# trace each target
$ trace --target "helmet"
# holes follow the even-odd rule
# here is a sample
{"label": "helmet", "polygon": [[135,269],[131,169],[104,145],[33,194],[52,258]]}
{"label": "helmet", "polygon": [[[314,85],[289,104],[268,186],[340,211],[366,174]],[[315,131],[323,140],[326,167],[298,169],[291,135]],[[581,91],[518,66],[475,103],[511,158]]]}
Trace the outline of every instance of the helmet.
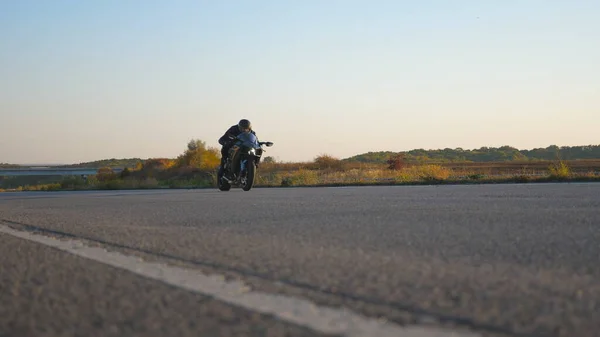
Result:
{"label": "helmet", "polygon": [[249,132],[252,128],[251,122],[249,120],[245,119],[241,119],[238,124],[240,131],[245,132]]}

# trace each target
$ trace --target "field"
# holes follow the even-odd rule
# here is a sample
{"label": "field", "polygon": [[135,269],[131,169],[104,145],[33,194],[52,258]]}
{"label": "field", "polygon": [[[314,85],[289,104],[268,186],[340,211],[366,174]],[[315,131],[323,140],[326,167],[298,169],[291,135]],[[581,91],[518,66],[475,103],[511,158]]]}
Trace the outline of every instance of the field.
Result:
{"label": "field", "polygon": [[[557,162],[549,161],[512,161],[508,162],[468,163],[449,163],[439,164],[456,171],[461,171],[461,170],[478,172],[478,173],[491,175],[502,174],[517,174],[521,173],[544,174],[548,172],[549,166]],[[600,160],[596,159],[584,159],[578,160],[563,161],[570,168],[573,173],[584,174],[591,172],[600,172]]]}
{"label": "field", "polygon": [[[325,186],[399,184],[432,184],[538,182],[559,181],[600,181],[600,160],[496,162],[480,163],[461,162],[451,163],[433,163],[419,164],[402,162],[386,164],[348,162],[325,156],[320,156],[314,162],[294,163],[261,163],[255,187]],[[128,170],[121,174],[115,174],[108,168],[103,169],[100,174],[84,179],[80,177],[37,177],[33,176],[17,177],[0,177],[0,191],[18,191],[37,190],[46,191],[69,190],[110,189],[188,188],[216,188],[216,176],[214,168],[172,167],[168,165],[158,166],[153,162],[135,169]]]}
{"label": "field", "polygon": [[[550,146],[544,149],[520,150],[506,146],[498,148],[485,147],[473,150],[455,149],[427,150],[414,150],[406,152],[371,152],[344,159],[339,159],[326,154],[319,155],[309,162],[279,162],[271,157],[266,157],[261,161],[255,187],[327,186],[394,184],[440,184],[575,181],[600,181],[600,144],[572,147]],[[152,158],[143,160],[139,158],[119,159],[109,159],[66,166],[98,169],[98,174],[86,177],[74,176],[30,176],[0,177],[0,191],[40,190],[44,191],[65,190],[175,188],[216,188],[216,171],[220,161],[220,149],[209,147],[202,140],[190,140],[182,154],[175,158]],[[124,169],[118,173],[112,170],[116,167]],[[0,164],[3,168],[15,165]]]}
{"label": "field", "polygon": [[411,184],[434,183],[512,182],[561,181],[585,180],[600,181],[600,160],[548,161],[470,163],[465,162],[451,163],[435,163],[417,164],[401,163],[391,170],[390,164],[368,164],[338,161],[330,158],[321,162],[307,163],[263,164],[258,184],[266,186],[308,186],[358,184]]}

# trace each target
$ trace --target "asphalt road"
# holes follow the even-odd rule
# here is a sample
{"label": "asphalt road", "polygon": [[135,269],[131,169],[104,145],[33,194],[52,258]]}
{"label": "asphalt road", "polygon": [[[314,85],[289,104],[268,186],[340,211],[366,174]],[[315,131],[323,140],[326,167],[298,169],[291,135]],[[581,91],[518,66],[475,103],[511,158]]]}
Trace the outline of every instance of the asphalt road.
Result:
{"label": "asphalt road", "polygon": [[[564,184],[254,189],[250,192],[205,190],[120,191],[0,194],[0,226],[51,237],[72,239],[150,261],[224,275],[226,280],[244,280],[254,291],[309,300],[320,306],[343,307],[367,317],[381,318],[397,325],[437,326],[458,331],[473,331],[485,336],[600,336],[600,184]],[[202,295],[5,233],[0,233],[0,336],[325,336],[320,331]]]}

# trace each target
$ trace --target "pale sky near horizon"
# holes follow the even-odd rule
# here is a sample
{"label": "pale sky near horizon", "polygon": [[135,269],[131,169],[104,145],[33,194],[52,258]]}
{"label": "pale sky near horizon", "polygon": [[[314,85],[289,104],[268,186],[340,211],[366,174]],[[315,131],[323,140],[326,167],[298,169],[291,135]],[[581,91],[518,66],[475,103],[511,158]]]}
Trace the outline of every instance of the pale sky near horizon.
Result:
{"label": "pale sky near horizon", "polygon": [[551,146],[600,145],[600,0],[520,0],[492,1],[472,0],[376,1],[328,0],[150,1],[140,0],[64,1],[21,0],[0,2],[0,163],[74,163],[111,158],[173,158],[183,152],[189,139],[198,138],[217,148],[217,138],[241,118],[250,118],[260,139],[276,143],[265,153],[283,161],[306,161],[324,153],[343,158],[370,151],[401,151],[414,149],[463,148],[510,145],[522,149]]}

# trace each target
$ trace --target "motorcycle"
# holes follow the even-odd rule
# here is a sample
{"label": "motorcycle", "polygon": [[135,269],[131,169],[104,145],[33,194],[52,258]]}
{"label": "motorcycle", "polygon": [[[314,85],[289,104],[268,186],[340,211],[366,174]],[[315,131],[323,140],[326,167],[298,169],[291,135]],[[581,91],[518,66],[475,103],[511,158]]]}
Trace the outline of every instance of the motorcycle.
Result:
{"label": "motorcycle", "polygon": [[269,147],[274,144],[271,142],[259,142],[257,137],[252,133],[242,133],[231,141],[235,141],[234,145],[229,149],[229,153],[223,166],[219,166],[217,174],[217,184],[220,191],[229,191],[233,185],[241,186],[244,191],[249,191],[253,186],[255,181],[256,173],[259,163],[264,151],[263,145]]}

